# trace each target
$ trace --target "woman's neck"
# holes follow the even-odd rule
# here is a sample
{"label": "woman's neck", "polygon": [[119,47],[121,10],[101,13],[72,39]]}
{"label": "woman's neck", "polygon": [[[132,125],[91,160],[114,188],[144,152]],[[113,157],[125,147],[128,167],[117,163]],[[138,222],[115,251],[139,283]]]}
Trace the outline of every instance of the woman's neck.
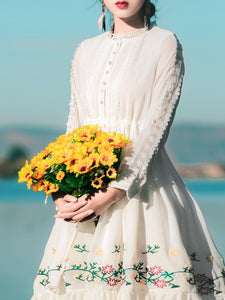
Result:
{"label": "woman's neck", "polygon": [[130,19],[122,19],[115,16],[114,17],[114,32],[115,34],[120,33],[124,33],[133,31],[136,29],[145,27],[144,26],[144,19],[143,15],[138,14]]}

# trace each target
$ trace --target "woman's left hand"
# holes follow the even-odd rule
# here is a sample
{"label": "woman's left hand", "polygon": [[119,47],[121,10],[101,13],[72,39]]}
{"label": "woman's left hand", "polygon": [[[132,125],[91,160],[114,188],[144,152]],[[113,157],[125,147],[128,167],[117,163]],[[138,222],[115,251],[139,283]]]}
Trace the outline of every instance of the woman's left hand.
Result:
{"label": "woman's left hand", "polygon": [[55,218],[61,218],[70,223],[83,222],[91,220],[93,220],[98,216],[102,214],[107,208],[120,199],[125,192],[124,190],[109,187],[105,190],[104,191],[100,190],[92,196],[86,195],[84,195],[77,200],[80,201],[86,200],[87,204],[75,211],[74,203],[71,203],[69,212],[60,213],[56,215],[55,214]]}

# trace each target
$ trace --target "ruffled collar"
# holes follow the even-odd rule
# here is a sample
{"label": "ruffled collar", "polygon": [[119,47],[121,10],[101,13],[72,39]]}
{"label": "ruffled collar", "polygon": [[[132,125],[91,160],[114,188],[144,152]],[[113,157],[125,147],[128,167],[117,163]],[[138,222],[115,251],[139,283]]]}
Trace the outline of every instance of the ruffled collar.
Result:
{"label": "ruffled collar", "polygon": [[146,26],[144,27],[140,28],[133,30],[135,31],[127,32],[123,32],[115,34],[110,30],[105,33],[106,37],[114,40],[123,39],[129,39],[137,37],[141,35],[147,31],[151,29],[151,26],[150,29]]}

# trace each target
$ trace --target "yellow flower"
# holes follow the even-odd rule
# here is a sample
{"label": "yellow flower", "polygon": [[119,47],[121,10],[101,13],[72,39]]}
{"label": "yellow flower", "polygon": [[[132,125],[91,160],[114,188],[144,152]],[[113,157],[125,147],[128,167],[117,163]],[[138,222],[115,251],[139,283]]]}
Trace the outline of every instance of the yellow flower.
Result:
{"label": "yellow flower", "polygon": [[19,177],[18,182],[27,182],[25,181],[29,182],[31,179],[33,172],[29,163],[27,162],[29,161],[26,161],[25,166],[21,168],[21,169],[18,173]]}
{"label": "yellow flower", "polygon": [[213,256],[207,256],[206,258],[209,262],[213,261]]}
{"label": "yellow flower", "polygon": [[107,177],[110,178],[116,178],[117,177],[117,173],[115,169],[113,168],[109,168],[106,173]]}
{"label": "yellow flower", "polygon": [[72,155],[73,155],[73,151],[72,149],[68,147],[63,146],[61,147],[56,147],[58,148],[54,149],[53,154],[54,161],[59,164],[60,164],[70,159],[71,159]]}
{"label": "yellow flower", "polygon": [[53,159],[49,157],[48,157],[44,159],[39,161],[37,164],[37,167],[40,171],[41,172],[44,170],[45,171],[53,165],[54,163]]}
{"label": "yellow flower", "polygon": [[172,256],[179,256],[180,255],[180,251],[178,250],[173,250],[169,251],[169,254]]}
{"label": "yellow flower", "polygon": [[38,191],[44,191],[46,184],[46,180],[39,180],[37,184],[34,186],[36,186]]}
{"label": "yellow flower", "polygon": [[140,287],[141,286],[145,285],[144,279],[143,281],[142,279],[139,283]]}
{"label": "yellow flower", "polygon": [[39,270],[44,271],[46,268],[45,267],[41,265],[39,268]]}
{"label": "yellow flower", "polygon": [[48,195],[52,194],[53,192],[57,192],[59,189],[58,185],[52,184],[46,181],[45,185],[43,191],[44,189],[45,194]]}
{"label": "yellow flower", "polygon": [[54,184],[50,184],[50,192],[52,193],[53,192],[57,192],[59,189],[58,185]]}
{"label": "yellow flower", "polygon": [[85,126],[84,126],[78,130],[79,131],[74,134],[74,140],[80,142],[78,141],[82,141],[84,142],[89,141],[93,138],[96,133],[98,129],[98,126],[96,125],[92,126],[94,125],[87,125]]}
{"label": "yellow flower", "polygon": [[34,172],[32,177],[36,178],[34,179],[39,179],[43,178],[44,175],[46,170],[46,164],[42,162],[38,162],[37,165],[37,166]]}
{"label": "yellow flower", "polygon": [[43,150],[37,155],[40,156],[38,157],[45,158],[51,154],[51,149],[47,147],[46,146],[45,150]]}
{"label": "yellow flower", "polygon": [[96,141],[92,141],[92,142],[85,143],[86,148],[87,146],[87,151],[88,153],[92,153],[92,152],[96,151],[96,150],[98,146],[98,145]]}
{"label": "yellow flower", "polygon": [[98,256],[101,256],[103,253],[103,251],[99,249],[95,250],[95,254]]}
{"label": "yellow flower", "polygon": [[91,183],[91,184],[94,188],[99,189],[102,187],[103,181],[101,178],[96,177]]}
{"label": "yellow flower", "polygon": [[98,149],[98,151],[101,155],[101,153],[108,152],[113,153],[113,146],[108,143],[107,144],[104,140],[103,142],[99,144]]}
{"label": "yellow flower", "polygon": [[61,171],[59,171],[56,176],[56,179],[60,181],[60,183],[65,176],[65,172]]}
{"label": "yellow flower", "polygon": [[117,149],[118,148],[124,147],[125,146],[129,143],[131,142],[125,135],[121,134],[117,134],[114,132],[110,132],[106,135],[108,135],[107,140],[113,147]]}
{"label": "yellow flower", "polygon": [[89,170],[90,172],[92,162],[93,161],[88,158],[84,158],[86,159],[82,159],[82,160],[77,162],[76,168],[76,172],[80,174],[83,174],[88,172]]}
{"label": "yellow flower", "polygon": [[42,158],[41,157],[37,155],[38,156],[36,156],[31,159],[31,163],[30,164],[32,169],[33,169],[37,166],[38,162],[42,160]]}
{"label": "yellow flower", "polygon": [[191,268],[192,270],[192,266],[190,264],[186,264],[185,267],[186,268],[190,270]]}
{"label": "yellow flower", "polygon": [[71,159],[66,162],[65,161],[66,169],[67,170],[69,170],[71,172],[76,172],[76,159],[73,158]]}
{"label": "yellow flower", "polygon": [[32,187],[34,192],[37,192],[38,190],[38,184],[34,184]]}
{"label": "yellow flower", "polygon": [[110,152],[103,152],[105,153],[101,153],[100,156],[100,163],[105,166],[109,166],[111,167],[114,163],[118,161],[117,156]]}
{"label": "yellow flower", "polygon": [[33,184],[32,179],[29,179],[27,182],[27,189],[30,189],[32,185]]}
{"label": "yellow flower", "polygon": [[90,154],[88,158],[89,158],[91,166],[91,168],[94,168],[99,166],[99,160],[100,158],[98,153],[94,152]]}

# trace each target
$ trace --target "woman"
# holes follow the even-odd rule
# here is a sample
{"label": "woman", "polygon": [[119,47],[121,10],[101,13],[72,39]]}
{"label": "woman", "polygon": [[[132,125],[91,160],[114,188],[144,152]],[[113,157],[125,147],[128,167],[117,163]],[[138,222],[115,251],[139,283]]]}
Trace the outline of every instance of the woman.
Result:
{"label": "woman", "polygon": [[[32,300],[41,299],[105,299],[110,300],[163,299],[168,300],[189,299],[225,299],[224,279],[225,275],[223,260],[217,251],[209,234],[199,207],[177,173],[169,158],[165,149],[165,144],[179,99],[184,71],[181,45],[173,33],[155,26],[151,26],[150,17],[154,15],[154,5],[147,0],[131,0],[119,2],[115,0],[105,0],[103,4],[102,17],[99,22],[104,24],[104,5],[113,13],[114,25],[110,31],[83,41],[76,50],[72,64],[71,81],[71,108],[66,132],[87,124],[98,124],[102,130],[127,134],[132,141],[123,153],[123,158],[120,169],[121,175],[119,179],[112,182],[106,190],[89,197],[85,195],[78,200],[71,196],[57,193],[53,197],[59,212],[45,251],[44,257],[34,284],[34,295]],[[101,216],[96,227],[94,221],[96,216]]]}

